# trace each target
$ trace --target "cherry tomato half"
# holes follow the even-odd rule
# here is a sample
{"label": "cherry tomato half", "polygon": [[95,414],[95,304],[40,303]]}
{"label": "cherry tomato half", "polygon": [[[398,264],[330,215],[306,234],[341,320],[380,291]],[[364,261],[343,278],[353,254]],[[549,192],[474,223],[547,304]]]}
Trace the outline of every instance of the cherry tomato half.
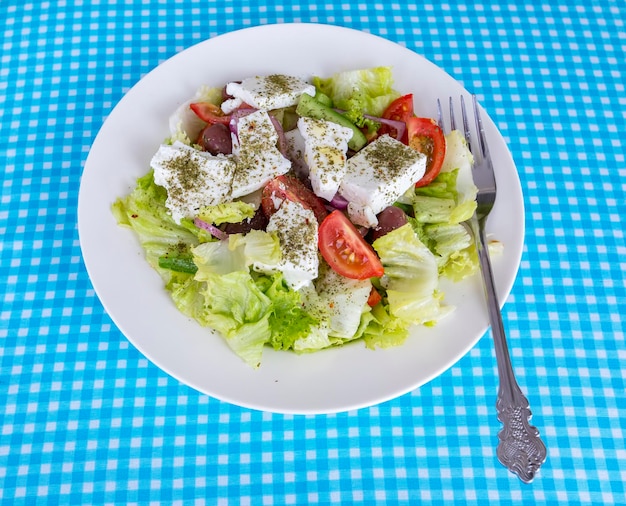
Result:
{"label": "cherry tomato half", "polygon": [[383,265],[375,252],[345,215],[340,210],[335,210],[325,218],[318,228],[318,246],[321,254],[334,271],[345,277],[353,279],[365,279],[382,276],[384,272]]}
{"label": "cherry tomato half", "polygon": [[197,102],[190,104],[190,107],[195,114],[202,120],[210,124],[221,123],[227,125],[229,124],[231,117],[230,115],[225,115],[219,106],[208,102]]}
{"label": "cherry tomato half", "polygon": [[443,131],[433,119],[429,118],[411,117],[407,122],[408,145],[414,149],[421,152],[427,156],[426,170],[424,176],[416,183],[416,187],[424,186],[432,182],[439,173],[445,157],[446,147],[445,137]]}
{"label": "cherry tomato half", "polygon": [[296,177],[288,175],[281,175],[270,181],[263,189],[261,205],[266,216],[270,217],[277,209],[276,203],[284,200],[288,200],[299,203],[314,213],[318,222],[321,223],[328,214],[325,206],[322,200],[318,197],[303,183]]}
{"label": "cherry tomato half", "polygon": [[[414,116],[413,95],[411,94],[406,94],[392,101],[382,114],[382,118],[406,123],[410,118]],[[389,134],[395,137],[392,127],[383,123],[378,131],[378,135]],[[408,140],[408,135],[406,129],[401,140],[406,144]]]}
{"label": "cherry tomato half", "polygon": [[382,116],[383,118],[398,121],[407,122],[409,118],[414,117],[413,98],[413,94],[406,94],[394,100],[385,110]]}

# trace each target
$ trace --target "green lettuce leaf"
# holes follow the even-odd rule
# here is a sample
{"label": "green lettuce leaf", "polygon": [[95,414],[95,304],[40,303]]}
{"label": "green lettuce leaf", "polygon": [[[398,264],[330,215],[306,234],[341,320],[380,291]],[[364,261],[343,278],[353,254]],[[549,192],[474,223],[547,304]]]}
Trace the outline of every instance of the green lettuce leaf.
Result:
{"label": "green lettuce leaf", "polygon": [[435,255],[440,275],[446,276],[453,280],[458,281],[474,273],[479,266],[472,237],[462,223],[471,218],[475,211],[477,189],[473,182],[471,170],[473,158],[461,133],[455,130],[446,136],[447,149],[442,171],[430,184],[403,195],[403,203],[409,203],[412,207],[415,216],[409,220],[420,239]]}
{"label": "green lettuce leaf", "polygon": [[236,271],[248,271],[250,266],[257,271],[271,274],[276,271],[282,255],[278,239],[275,234],[257,230],[253,230],[246,234],[230,234],[228,240],[203,243],[199,245],[192,250],[194,261],[198,268],[196,279],[204,281],[213,274],[221,275]]}
{"label": "green lettuce leaf", "polygon": [[457,180],[459,173],[459,169],[455,169],[449,172],[442,172],[427,186],[415,188],[412,204],[416,220],[421,223],[441,223],[456,224],[468,220],[473,214],[476,208],[475,193],[474,198],[460,199],[460,194],[457,190]]}
{"label": "green lettuce leaf", "polygon": [[203,282],[206,287],[203,291],[205,299],[204,312],[199,319],[220,332],[234,351],[251,366],[258,367],[264,344],[268,344],[277,349],[296,349],[295,343],[307,337],[311,331],[320,322],[305,310],[300,293],[289,288],[281,272],[275,272],[281,255],[276,235],[254,230],[246,234],[232,234],[228,240],[201,244],[192,249],[194,261],[198,268],[194,279],[198,282]]}
{"label": "green lettuce leaf", "polygon": [[303,307],[301,294],[297,291],[291,290],[286,283],[282,274],[278,273],[270,277],[262,276],[258,278],[257,284],[265,295],[270,299],[272,304],[269,319],[269,323],[271,334],[269,342],[274,349],[281,350],[294,349],[296,342],[307,338],[313,327],[320,322],[306,311]]}
{"label": "green lettuce leaf", "polygon": [[317,89],[329,97],[336,108],[344,110],[347,117],[360,127],[367,126],[371,129],[378,127],[362,116],[366,114],[379,117],[392,101],[401,95],[393,89],[393,79],[391,67],[380,67],[340,72],[328,78],[314,77],[313,82]]}
{"label": "green lettuce leaf", "polygon": [[381,283],[386,292],[385,298],[388,305],[389,314],[405,322],[413,324],[429,324],[436,321],[446,314],[450,310],[441,306],[442,294],[438,292],[438,268],[436,258],[430,250],[418,237],[409,222],[401,227],[394,230],[375,240],[373,246],[380,258],[385,270]]}
{"label": "green lettuce leaf", "polygon": [[231,251],[241,250],[242,259],[245,265],[258,272],[269,274],[276,272],[282,259],[282,252],[278,235],[274,232],[267,232],[259,230],[252,230],[245,234],[230,234],[228,244]]}
{"label": "green lettuce leaf", "polygon": [[209,326],[209,322],[205,318],[206,313],[205,306],[205,298],[203,294],[204,283],[194,279],[193,275],[181,273],[172,273],[169,281],[166,285],[166,289],[170,292],[171,297],[178,310],[185,315],[194,319],[203,326]]}
{"label": "green lettuce leaf", "polygon": [[270,340],[271,334],[269,320],[271,312],[272,302],[259,288],[247,271],[236,271],[226,274],[208,276],[203,284],[204,288],[201,292],[204,297],[204,311],[202,317],[202,321],[222,335],[231,349],[252,367],[257,368],[260,364],[264,345]]}
{"label": "green lettuce leaf", "polygon": [[320,297],[313,285],[307,285],[299,289],[303,309],[318,322],[311,327],[309,335],[300,338],[294,344],[294,350],[297,352],[311,352],[326,348],[333,344],[329,337],[330,327],[330,316],[328,303]]}
{"label": "green lettuce leaf", "polygon": [[219,225],[223,223],[239,223],[246,219],[252,218],[255,213],[255,208],[252,204],[241,201],[234,201],[211,206],[205,206],[201,208],[198,214],[198,218],[208,223]]}
{"label": "green lettuce leaf", "polygon": [[[204,277],[160,268],[158,262],[160,257],[171,255],[191,255],[198,248],[212,250],[228,249],[228,243],[219,241],[200,243],[198,235],[202,231],[184,220],[178,226],[172,219],[165,205],[166,195],[165,189],[155,184],[151,172],[139,179],[136,187],[127,197],[118,199],[112,206],[113,213],[120,225],[130,228],[136,232],[150,265],[161,275],[176,307],[184,314],[196,320],[202,325],[216,329],[224,336],[229,346],[249,364],[255,368],[259,364],[263,346],[270,338],[269,322],[271,303],[270,299],[260,291],[250,276],[248,270],[230,272],[224,265],[228,258],[238,258],[232,255],[214,255],[211,264],[213,271],[223,270],[225,275],[207,274],[208,267],[202,263]],[[244,265],[247,257],[243,246],[242,255]]]}
{"label": "green lettuce leaf", "polygon": [[293,349],[298,353],[308,353],[318,351],[322,349],[327,348],[333,345],[329,338],[327,329],[319,326],[312,326],[308,335],[302,337],[295,341]]}
{"label": "green lettuce leaf", "polygon": [[385,304],[378,304],[369,312],[364,314],[362,320],[363,324],[362,336],[367,347],[371,349],[398,346],[405,342],[409,334],[409,322],[392,317],[389,313],[389,306]]}
{"label": "green lettuce leaf", "polygon": [[136,233],[141,245],[144,249],[147,261],[167,282],[173,272],[159,267],[159,257],[171,255],[184,255],[194,246],[207,238],[202,230],[186,222],[179,225],[175,223],[165,205],[167,194],[164,188],[155,184],[152,170],[144,176],[137,180],[137,184],[133,191],[125,197],[116,199],[112,206],[112,212],[119,225],[130,228]]}
{"label": "green lettuce leaf", "polygon": [[446,153],[441,170],[441,172],[449,172],[456,169],[460,171],[457,190],[462,196],[459,200],[474,199],[476,194],[476,189],[473,181],[472,174],[473,156],[461,131],[454,130],[446,135]]}
{"label": "green lettuce leaf", "polygon": [[473,214],[476,207],[476,199],[477,189],[473,181],[472,174],[473,157],[463,136],[457,129],[446,135],[446,153],[441,171],[435,180],[428,185],[416,188],[411,199],[417,221],[424,223],[460,223],[469,219]]}
{"label": "green lettuce leaf", "polygon": [[433,224],[422,227],[422,239],[435,254],[439,268],[440,274],[446,276],[454,281],[460,280],[476,272],[478,266],[474,242],[468,230],[462,224]]}

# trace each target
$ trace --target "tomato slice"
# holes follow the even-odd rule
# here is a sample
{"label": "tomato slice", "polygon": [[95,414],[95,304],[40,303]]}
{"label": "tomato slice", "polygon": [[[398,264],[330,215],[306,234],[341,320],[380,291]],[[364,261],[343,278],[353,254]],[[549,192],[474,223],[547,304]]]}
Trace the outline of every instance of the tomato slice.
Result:
{"label": "tomato slice", "polygon": [[406,94],[396,99],[387,107],[382,116],[383,118],[398,121],[407,122],[410,118],[414,116],[413,99],[413,94]]}
{"label": "tomato slice", "polygon": [[227,125],[229,124],[231,117],[230,115],[225,115],[219,106],[208,102],[197,102],[190,104],[190,107],[195,114],[202,120],[210,124],[221,123]]}
{"label": "tomato slice", "polygon": [[440,171],[445,157],[446,147],[446,143],[444,133],[437,123],[432,118],[411,117],[407,122],[408,145],[414,149],[423,153],[427,156],[426,170],[424,176],[414,185],[417,187],[425,186],[434,180]]}
{"label": "tomato slice", "polygon": [[353,279],[365,279],[382,276],[384,272],[383,265],[374,250],[364,239],[347,217],[340,210],[335,210],[325,218],[318,228],[318,246],[321,254],[334,271],[345,277]]}
{"label": "tomato slice", "polygon": [[373,307],[377,305],[382,299],[382,295],[380,294],[376,288],[372,287],[370,294],[367,301],[368,306]]}
{"label": "tomato slice", "polygon": [[322,223],[328,212],[322,200],[318,197],[303,183],[296,176],[285,175],[281,175],[270,181],[263,189],[261,205],[263,210],[267,217],[270,217],[278,208],[283,200],[288,200],[299,203],[314,213],[318,223]]}
{"label": "tomato slice", "polygon": [[[409,119],[414,116],[413,94],[406,94],[392,101],[382,114],[382,118],[406,123]],[[394,137],[396,136],[395,128],[383,123],[377,132],[379,136],[384,134],[388,134]],[[403,135],[401,141],[407,144],[408,140],[408,135],[406,129]]]}

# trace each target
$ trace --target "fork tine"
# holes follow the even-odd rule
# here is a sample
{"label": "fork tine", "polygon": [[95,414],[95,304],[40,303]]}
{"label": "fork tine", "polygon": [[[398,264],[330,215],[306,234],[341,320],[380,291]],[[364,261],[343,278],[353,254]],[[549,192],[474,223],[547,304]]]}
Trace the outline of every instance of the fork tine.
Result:
{"label": "fork tine", "polygon": [[445,126],[443,120],[443,115],[441,103],[440,99],[437,99],[437,122],[440,128],[445,132]]}
{"label": "fork tine", "polygon": [[473,95],[473,105],[476,127],[478,141],[478,145],[481,155],[485,158],[489,158],[488,144],[487,146],[486,138],[478,104],[476,95]]}
{"label": "fork tine", "polygon": [[449,97],[449,101],[450,121],[450,129],[451,131],[456,130],[456,122],[454,112],[454,102],[452,97]]}
{"label": "fork tine", "polygon": [[469,124],[469,121],[465,104],[464,96],[461,94],[460,100],[461,104],[461,108],[463,127],[463,131],[466,141],[471,152],[473,152],[471,138],[471,132]]}

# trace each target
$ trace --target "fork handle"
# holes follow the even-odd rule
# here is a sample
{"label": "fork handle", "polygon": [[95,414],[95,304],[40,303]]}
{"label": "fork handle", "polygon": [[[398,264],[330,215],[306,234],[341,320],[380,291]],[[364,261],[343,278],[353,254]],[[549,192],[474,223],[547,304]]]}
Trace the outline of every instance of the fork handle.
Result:
{"label": "fork handle", "polygon": [[485,219],[479,220],[475,215],[470,222],[474,235],[480,267],[484,283],[487,306],[494,342],[499,378],[499,386],[496,407],[498,418],[504,426],[498,435],[499,440],[497,455],[500,462],[511,471],[518,475],[523,482],[528,483],[532,481],[536,472],[546,459],[547,450],[539,435],[538,429],[530,424],[531,413],[528,400],[522,392],[515,378],[510,359],[502,317],[496,291],[488,250],[488,244],[485,229]]}

